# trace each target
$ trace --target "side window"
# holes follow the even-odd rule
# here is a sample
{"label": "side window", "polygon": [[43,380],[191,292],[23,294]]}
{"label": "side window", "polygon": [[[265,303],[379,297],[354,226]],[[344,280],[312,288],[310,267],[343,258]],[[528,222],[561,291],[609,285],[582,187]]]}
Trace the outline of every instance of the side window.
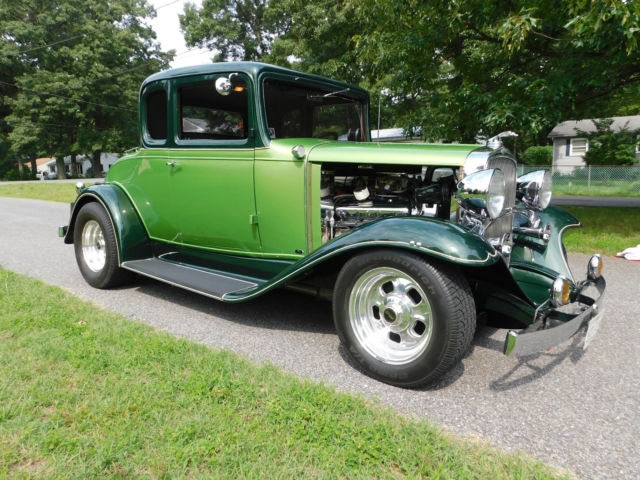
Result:
{"label": "side window", "polygon": [[146,95],[146,123],[147,133],[150,138],[154,140],[165,140],[167,137],[167,96],[165,90],[156,90]]}
{"label": "side window", "polygon": [[248,138],[248,99],[246,86],[238,85],[227,95],[217,93],[213,79],[202,82],[190,83],[179,88],[179,138],[184,140],[195,139],[236,140]]}

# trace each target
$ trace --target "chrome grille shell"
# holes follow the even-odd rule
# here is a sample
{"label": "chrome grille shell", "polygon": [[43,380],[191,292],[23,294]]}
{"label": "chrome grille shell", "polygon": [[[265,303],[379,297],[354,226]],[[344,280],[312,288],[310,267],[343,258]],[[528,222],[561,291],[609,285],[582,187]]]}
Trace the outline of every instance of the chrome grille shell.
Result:
{"label": "chrome grille shell", "polygon": [[501,238],[503,235],[512,231],[515,201],[516,197],[516,163],[514,159],[499,152],[493,152],[488,156],[486,168],[491,169],[497,168],[501,170],[505,178],[505,194],[504,213],[488,225],[485,231],[485,238]]}

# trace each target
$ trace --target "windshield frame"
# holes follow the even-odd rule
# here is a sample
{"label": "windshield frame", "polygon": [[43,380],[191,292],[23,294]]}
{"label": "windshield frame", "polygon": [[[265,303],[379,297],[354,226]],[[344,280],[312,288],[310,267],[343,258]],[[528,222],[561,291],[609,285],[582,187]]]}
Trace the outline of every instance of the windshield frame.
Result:
{"label": "windshield frame", "polygon": [[[344,83],[318,78],[318,80],[301,75],[297,76],[272,72],[266,72],[260,76],[258,82],[260,94],[256,96],[260,103],[259,107],[260,117],[258,121],[264,145],[269,145],[273,139],[271,137],[269,133],[269,127],[267,117],[267,102],[265,97],[266,93],[265,83],[269,81],[279,81],[285,83],[298,85],[303,88],[309,88],[315,90],[325,91],[329,94],[333,93],[343,98],[351,99],[360,105],[360,129],[365,128],[362,137],[365,142],[370,142],[369,113],[369,97],[367,93],[358,88]],[[320,138],[312,137],[299,137],[302,138],[316,138],[319,142],[324,140]],[[284,138],[293,138],[291,137],[281,137]]]}

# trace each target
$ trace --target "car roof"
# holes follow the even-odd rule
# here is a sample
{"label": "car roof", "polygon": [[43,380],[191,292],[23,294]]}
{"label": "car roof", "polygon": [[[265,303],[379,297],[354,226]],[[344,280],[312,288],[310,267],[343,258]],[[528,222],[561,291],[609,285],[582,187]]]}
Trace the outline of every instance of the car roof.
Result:
{"label": "car roof", "polygon": [[211,74],[234,71],[245,73],[255,78],[265,72],[284,74],[310,80],[316,82],[327,83],[337,88],[348,88],[359,97],[365,97],[368,99],[369,95],[367,91],[359,87],[347,83],[329,79],[321,76],[305,73],[282,67],[258,62],[223,62],[176,68],[156,73],[146,78],[142,84],[142,90],[149,83],[161,80],[165,80],[188,76],[204,75]]}

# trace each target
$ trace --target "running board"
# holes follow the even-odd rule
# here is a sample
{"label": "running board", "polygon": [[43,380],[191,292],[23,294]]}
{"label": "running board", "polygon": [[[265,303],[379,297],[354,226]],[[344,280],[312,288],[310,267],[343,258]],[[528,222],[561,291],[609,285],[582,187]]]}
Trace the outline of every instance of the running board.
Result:
{"label": "running board", "polygon": [[226,294],[252,290],[259,284],[226,274],[222,274],[182,264],[175,263],[155,258],[123,262],[121,267],[145,276],[204,295],[221,301]]}

